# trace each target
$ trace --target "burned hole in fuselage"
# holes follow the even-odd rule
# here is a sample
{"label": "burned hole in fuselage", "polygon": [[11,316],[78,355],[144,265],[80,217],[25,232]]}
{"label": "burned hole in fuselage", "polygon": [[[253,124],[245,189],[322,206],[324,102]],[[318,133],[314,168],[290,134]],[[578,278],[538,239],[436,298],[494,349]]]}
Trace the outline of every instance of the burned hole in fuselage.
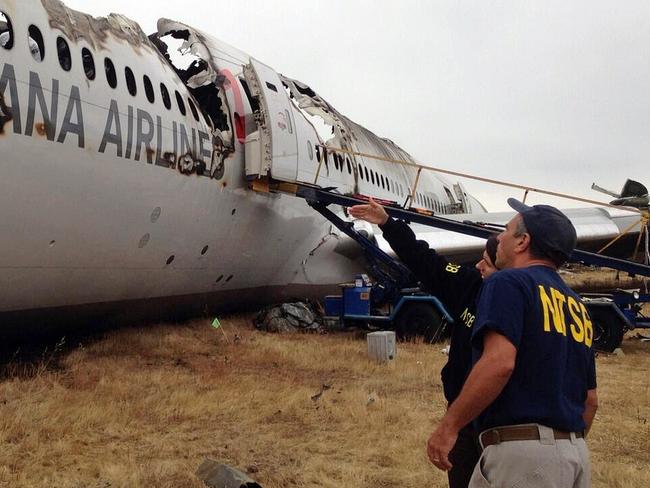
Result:
{"label": "burned hole in fuselage", "polygon": [[0,11],[0,46],[3,48],[8,50],[12,49],[14,42],[14,37],[12,24],[10,19],[4,12]]}
{"label": "burned hole in fuselage", "polygon": [[[221,131],[231,131],[229,112],[228,108],[224,105],[220,85],[224,78],[215,72],[215,68],[211,67],[206,60],[195,54],[194,45],[197,41],[187,29],[173,30],[162,36],[155,34],[149,37],[152,42],[166,59],[181,79],[212,127]],[[199,112],[192,99],[188,98],[187,103],[195,120],[200,121]],[[177,92],[176,96],[179,109],[184,116],[188,113],[182,96]]]}

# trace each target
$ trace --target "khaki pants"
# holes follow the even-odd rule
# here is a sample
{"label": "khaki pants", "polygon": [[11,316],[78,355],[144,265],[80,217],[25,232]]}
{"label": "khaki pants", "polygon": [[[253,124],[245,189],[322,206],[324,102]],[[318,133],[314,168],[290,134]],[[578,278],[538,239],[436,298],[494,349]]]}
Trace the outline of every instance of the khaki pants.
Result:
{"label": "khaki pants", "polygon": [[577,438],[573,435],[568,440],[555,440],[552,429],[539,425],[540,440],[509,441],[489,446],[484,449],[470,481],[469,488],[590,488],[590,469],[588,449],[583,438]]}

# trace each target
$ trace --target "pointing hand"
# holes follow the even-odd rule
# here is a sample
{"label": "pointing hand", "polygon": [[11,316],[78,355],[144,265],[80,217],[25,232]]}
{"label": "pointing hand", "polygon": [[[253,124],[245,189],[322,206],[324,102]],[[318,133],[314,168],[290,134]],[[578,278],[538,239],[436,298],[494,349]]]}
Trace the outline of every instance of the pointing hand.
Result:
{"label": "pointing hand", "polygon": [[349,213],[353,218],[361,219],[373,224],[384,225],[388,220],[389,216],[382,206],[370,198],[369,203],[361,205],[356,205],[349,208]]}

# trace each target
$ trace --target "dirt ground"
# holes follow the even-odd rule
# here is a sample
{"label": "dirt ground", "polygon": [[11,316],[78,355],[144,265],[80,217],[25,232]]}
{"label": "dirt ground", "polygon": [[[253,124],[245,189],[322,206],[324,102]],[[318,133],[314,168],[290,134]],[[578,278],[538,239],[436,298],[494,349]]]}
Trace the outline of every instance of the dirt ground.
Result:
{"label": "dirt ground", "polygon": [[[222,320],[222,329],[213,329],[208,318],[187,324],[124,328],[74,344],[59,344],[33,363],[6,363],[0,385],[0,487],[110,488],[115,487],[202,487],[194,472],[206,457],[244,469],[265,488],[296,487],[402,487],[445,486],[445,475],[432,467],[426,459],[425,443],[433,426],[445,411],[439,374],[446,357],[441,351],[443,345],[399,344],[397,360],[382,366],[368,360],[363,333],[273,335],[254,330],[247,316]],[[631,335],[623,344],[624,356],[599,354],[597,361],[601,405],[589,440],[593,465],[593,487],[650,487],[650,344]]]}

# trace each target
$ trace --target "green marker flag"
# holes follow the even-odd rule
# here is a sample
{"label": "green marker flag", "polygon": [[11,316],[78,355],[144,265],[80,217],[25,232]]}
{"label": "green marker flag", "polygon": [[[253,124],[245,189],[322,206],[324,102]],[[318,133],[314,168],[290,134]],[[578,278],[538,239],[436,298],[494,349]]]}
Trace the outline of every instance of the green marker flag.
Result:
{"label": "green marker flag", "polygon": [[212,327],[216,329],[219,329],[221,326],[220,322],[218,318],[215,318],[213,322],[212,323]]}

